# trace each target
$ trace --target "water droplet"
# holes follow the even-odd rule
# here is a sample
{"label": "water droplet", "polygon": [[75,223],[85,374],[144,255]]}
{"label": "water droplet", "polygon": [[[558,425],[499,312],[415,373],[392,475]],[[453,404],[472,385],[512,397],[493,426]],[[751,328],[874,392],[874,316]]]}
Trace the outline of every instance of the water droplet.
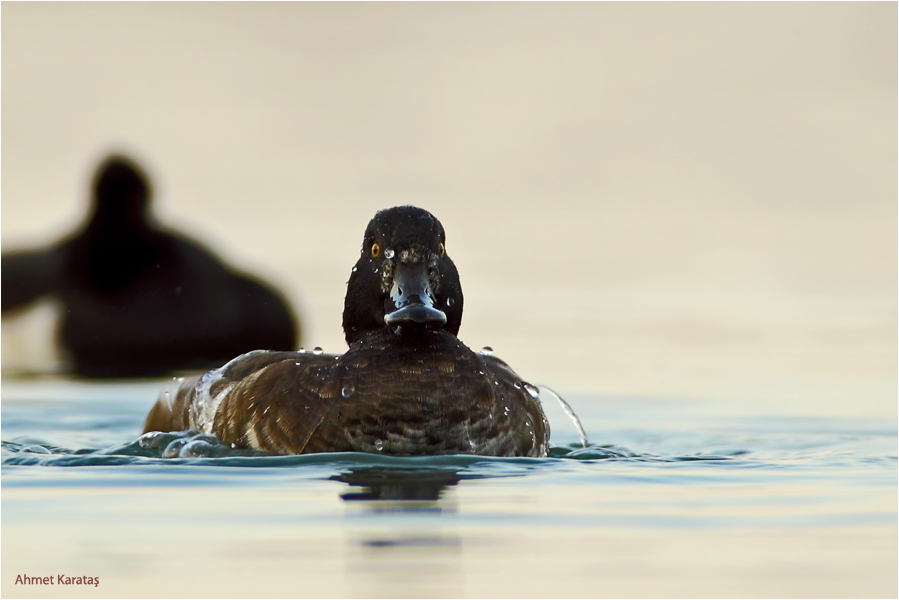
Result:
{"label": "water droplet", "polygon": [[309,409],[309,405],[305,405],[305,409],[307,410]]}
{"label": "water droplet", "polygon": [[231,448],[234,449],[236,448],[236,444],[232,442],[230,445]]}
{"label": "water droplet", "polygon": [[162,458],[173,458],[178,457],[181,449],[189,440],[184,438],[182,438],[171,441],[162,453]]}
{"label": "water droplet", "polygon": [[298,351],[300,353],[305,353],[306,351],[304,347],[300,347]]}
{"label": "water droplet", "polygon": [[394,250],[392,248],[388,248],[385,252],[384,256],[385,256],[386,259],[390,259],[394,258],[395,254]]}
{"label": "water droplet", "polygon": [[162,432],[154,431],[145,434],[141,436],[138,440],[139,445],[142,449],[146,449],[152,447],[156,439],[163,435]]}
{"label": "water droplet", "polygon": [[379,273],[379,269],[378,268],[374,268],[376,269],[373,269],[373,273],[375,274]]}
{"label": "water droplet", "polygon": [[374,445],[375,445],[376,450],[381,451],[383,451],[384,447],[384,442],[381,440],[377,440]]}
{"label": "water droplet", "polygon": [[486,356],[490,356],[494,353],[492,347],[486,346],[484,346],[480,351],[481,354]]}
{"label": "water droplet", "polygon": [[450,297],[446,299],[446,304],[448,307],[452,307],[454,304],[454,299]]}
{"label": "water droplet", "polygon": [[214,446],[204,439],[192,439],[181,447],[177,456],[180,458],[193,458],[207,456],[212,452]]}
{"label": "water droplet", "polygon": [[495,380],[494,385],[499,386],[499,382],[497,380],[496,382]]}
{"label": "water droplet", "polygon": [[514,383],[514,387],[517,389],[521,389],[522,387],[522,383],[521,381],[517,381]]}
{"label": "water droplet", "polygon": [[539,390],[533,385],[528,383],[524,383],[524,388],[532,398],[539,398]]}
{"label": "water droplet", "polygon": [[510,412],[510,408],[507,406],[505,407],[504,408],[504,413],[507,417],[508,416]]}
{"label": "water droplet", "polygon": [[483,371],[479,371],[480,376],[481,375],[484,375],[484,372]]}
{"label": "water droplet", "polygon": [[354,266],[352,269],[352,273],[353,271],[354,273],[357,271],[357,267]]}
{"label": "water droplet", "polygon": [[349,398],[352,395],[354,391],[354,387],[351,385],[344,385],[341,391],[341,395],[345,398]]}
{"label": "water droplet", "polygon": [[296,367],[297,366],[300,366],[301,364],[301,362],[295,362]]}
{"label": "water droplet", "polygon": [[323,353],[323,349],[320,347],[317,346],[313,348],[312,353],[317,356],[324,354]]}

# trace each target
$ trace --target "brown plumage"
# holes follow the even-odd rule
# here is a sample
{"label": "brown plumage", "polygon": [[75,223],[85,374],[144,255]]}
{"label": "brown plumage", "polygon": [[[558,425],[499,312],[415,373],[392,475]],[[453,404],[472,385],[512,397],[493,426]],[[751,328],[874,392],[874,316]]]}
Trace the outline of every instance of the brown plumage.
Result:
{"label": "brown plumage", "polygon": [[223,442],[278,454],[355,451],[396,455],[473,454],[496,456],[545,456],[549,445],[549,428],[534,387],[523,381],[510,367],[496,357],[474,353],[455,336],[461,317],[462,296],[455,268],[445,253],[443,228],[429,213],[409,206],[379,212],[367,231],[361,257],[350,279],[343,324],[350,346],[345,355],[257,351],[238,357],[223,367],[183,383],[171,405],[162,399],[148,416],[145,431],[194,429],[214,434]]}

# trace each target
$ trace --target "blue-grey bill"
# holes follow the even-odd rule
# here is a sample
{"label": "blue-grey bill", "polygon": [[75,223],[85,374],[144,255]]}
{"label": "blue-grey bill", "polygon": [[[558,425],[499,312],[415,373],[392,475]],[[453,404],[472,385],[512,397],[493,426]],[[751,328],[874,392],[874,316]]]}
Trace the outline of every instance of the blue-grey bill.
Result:
{"label": "blue-grey bill", "polygon": [[447,320],[446,314],[441,310],[421,304],[410,304],[386,315],[384,319],[387,326],[399,325],[405,323],[409,323],[443,325]]}

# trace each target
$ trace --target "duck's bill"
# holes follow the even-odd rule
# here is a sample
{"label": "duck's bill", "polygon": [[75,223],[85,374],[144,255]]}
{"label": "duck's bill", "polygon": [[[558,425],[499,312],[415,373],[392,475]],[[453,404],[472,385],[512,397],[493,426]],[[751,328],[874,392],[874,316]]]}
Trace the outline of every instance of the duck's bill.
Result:
{"label": "duck's bill", "polygon": [[434,294],[431,289],[427,267],[423,264],[412,266],[398,264],[395,269],[392,289],[385,306],[385,323],[390,326],[412,323],[422,325],[442,326],[447,320],[446,314],[435,306]]}
{"label": "duck's bill", "polygon": [[414,304],[397,310],[389,314],[385,315],[385,323],[390,326],[413,323],[420,324],[429,324],[437,326],[445,324],[447,320],[446,314],[442,311],[422,304]]}

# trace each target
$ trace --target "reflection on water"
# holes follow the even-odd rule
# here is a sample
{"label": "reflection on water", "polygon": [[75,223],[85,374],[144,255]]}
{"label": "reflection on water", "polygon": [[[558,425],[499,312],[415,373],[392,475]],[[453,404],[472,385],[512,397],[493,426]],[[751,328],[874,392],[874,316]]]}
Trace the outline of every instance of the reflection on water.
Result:
{"label": "reflection on water", "polygon": [[[14,586],[15,573],[77,572],[101,577],[100,596],[314,596],[318,597],[485,596],[896,596],[896,425],[888,421],[715,415],[712,405],[645,399],[571,398],[593,443],[583,449],[577,431],[560,409],[551,419],[554,434],[552,456],[540,459],[466,456],[394,457],[355,453],[273,457],[234,449],[194,432],[135,437],[160,383],[94,384],[52,381],[4,382],[2,466],[3,596],[43,595],[41,591]],[[212,580],[196,573],[217,573]]]}
{"label": "reflection on water", "polygon": [[[341,481],[361,490],[341,493],[341,498],[346,501],[377,501],[401,508],[432,508],[440,510],[437,502],[448,487],[454,486],[462,479],[456,471],[406,470],[380,467],[355,468],[346,473],[331,477],[332,480]],[[384,504],[380,504],[379,509],[383,509]]]}

